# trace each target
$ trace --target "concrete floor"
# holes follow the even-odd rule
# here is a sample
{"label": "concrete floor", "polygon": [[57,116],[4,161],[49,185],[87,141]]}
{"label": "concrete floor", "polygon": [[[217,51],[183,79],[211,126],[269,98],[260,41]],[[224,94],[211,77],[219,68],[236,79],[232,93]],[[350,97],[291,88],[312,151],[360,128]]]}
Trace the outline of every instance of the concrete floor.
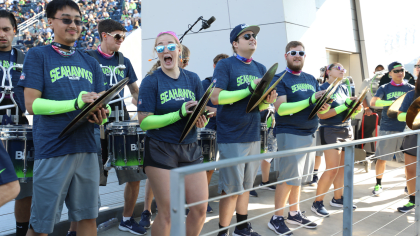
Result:
{"label": "concrete floor", "polygon": [[[363,165],[356,165],[354,183],[356,183],[354,193],[354,202],[362,201],[357,204],[358,208],[354,213],[354,217],[353,222],[362,221],[353,226],[353,235],[368,235],[401,215],[396,208],[408,203],[408,197],[404,194],[405,180],[404,170],[402,168],[385,175],[383,181],[383,187],[386,189],[401,182],[401,185],[397,186],[390,190],[385,192],[379,197],[375,197],[367,198],[371,193],[375,184],[374,170],[366,173]],[[310,209],[313,199],[301,203],[301,210],[305,211],[309,219],[314,220],[320,225],[315,229],[300,229],[294,232],[295,236],[312,235],[331,235],[342,230],[342,211],[339,211],[327,218],[322,219],[315,215]],[[250,199],[249,208],[249,218],[262,214],[274,209],[274,191],[264,190],[257,190],[259,197]],[[407,214],[386,226],[372,235],[379,235],[384,236],[397,234],[409,225],[414,222],[414,211]],[[208,214],[201,235],[218,229],[218,202],[211,202],[210,204],[215,212]],[[266,226],[272,214],[270,214],[253,221],[252,222],[253,229],[261,235],[277,235]],[[100,234],[100,236],[128,236],[132,234],[118,230],[118,225]],[[304,186],[302,190],[301,200],[315,196],[316,187]],[[324,203],[327,209],[332,212],[338,209],[333,207],[328,204],[332,197],[332,192],[325,197]],[[398,235],[415,235],[415,226],[411,226]],[[388,171],[404,165],[402,163],[390,162],[387,167]],[[382,209],[385,208],[373,216],[363,220],[366,217]],[[233,216],[232,223],[236,223],[236,218]],[[291,229],[298,227],[288,225]],[[147,235],[152,235],[149,229]],[[153,219],[156,215],[157,214],[153,214]],[[230,233],[234,232],[231,228]]]}

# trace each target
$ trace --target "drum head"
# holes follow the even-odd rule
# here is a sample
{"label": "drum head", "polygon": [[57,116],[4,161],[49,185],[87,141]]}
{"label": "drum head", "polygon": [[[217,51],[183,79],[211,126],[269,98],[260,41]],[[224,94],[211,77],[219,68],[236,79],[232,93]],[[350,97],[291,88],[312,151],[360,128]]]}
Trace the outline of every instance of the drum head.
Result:
{"label": "drum head", "polygon": [[308,120],[310,120],[314,117],[324,104],[328,102],[338,87],[340,83],[343,78],[336,78],[332,84],[326,89],[326,91],[320,99],[318,99],[315,105],[308,118]]}
{"label": "drum head", "polygon": [[412,102],[408,110],[407,109],[406,123],[408,127],[412,130],[416,130],[420,128],[420,97],[419,97]]}
{"label": "drum head", "polygon": [[407,93],[405,93],[405,94],[401,96],[393,102],[389,108],[388,107],[387,115],[389,118],[396,119],[398,118],[399,108],[400,108],[405,97]]}
{"label": "drum head", "polygon": [[30,125],[0,125],[0,139],[2,139],[3,140],[13,138],[11,139],[17,138],[22,139],[26,138],[27,139],[32,139],[32,126]]}
{"label": "drum head", "polygon": [[273,78],[274,77],[278,67],[278,63],[275,63],[274,65],[270,67],[264,75],[254,91],[249,101],[246,110],[247,114],[251,111],[263,101],[271,91],[275,89],[277,85],[281,80],[284,76],[286,72],[269,88],[270,85]]}
{"label": "drum head", "polygon": [[69,133],[76,129],[82,124],[88,121],[88,117],[90,117],[98,107],[102,106],[103,108],[120,92],[129,81],[129,78],[125,78],[112,87],[103,94],[97,99],[84,108],[63,130],[60,134],[58,138],[61,138],[68,133]]}

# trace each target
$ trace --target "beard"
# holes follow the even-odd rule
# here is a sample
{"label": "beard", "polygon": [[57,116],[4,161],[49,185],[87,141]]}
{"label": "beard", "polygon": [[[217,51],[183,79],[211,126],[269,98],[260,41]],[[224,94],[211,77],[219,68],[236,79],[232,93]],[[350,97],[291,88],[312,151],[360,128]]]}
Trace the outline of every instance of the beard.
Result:
{"label": "beard", "polygon": [[301,71],[303,67],[304,63],[304,60],[301,60],[302,64],[300,65],[293,65],[293,58],[291,61],[287,60],[287,67],[292,70],[295,71]]}

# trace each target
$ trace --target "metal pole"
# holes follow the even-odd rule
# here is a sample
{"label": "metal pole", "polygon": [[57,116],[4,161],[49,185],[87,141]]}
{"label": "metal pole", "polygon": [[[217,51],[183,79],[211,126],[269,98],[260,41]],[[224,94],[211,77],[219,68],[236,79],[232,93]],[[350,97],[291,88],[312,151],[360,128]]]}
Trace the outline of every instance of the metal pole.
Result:
{"label": "metal pole", "polygon": [[419,160],[420,154],[420,147],[419,149],[420,141],[420,135],[417,135],[417,156],[416,171],[416,175],[415,202],[415,217],[416,225],[415,223],[416,231],[416,235],[420,235],[420,226],[419,222],[420,216],[420,209],[419,205],[420,201],[420,196],[418,193],[418,192],[420,189],[420,183],[419,179],[420,173],[420,164]]}
{"label": "metal pole", "polygon": [[186,235],[185,214],[185,176],[183,173],[179,172],[175,169],[170,171],[170,200],[171,226],[170,235],[184,236]]}
{"label": "metal pole", "polygon": [[349,146],[345,147],[345,156],[344,179],[344,191],[343,196],[344,194],[343,211],[343,236],[352,236],[353,230],[353,193],[354,185],[353,187],[354,169],[354,153],[355,145],[349,147]]}

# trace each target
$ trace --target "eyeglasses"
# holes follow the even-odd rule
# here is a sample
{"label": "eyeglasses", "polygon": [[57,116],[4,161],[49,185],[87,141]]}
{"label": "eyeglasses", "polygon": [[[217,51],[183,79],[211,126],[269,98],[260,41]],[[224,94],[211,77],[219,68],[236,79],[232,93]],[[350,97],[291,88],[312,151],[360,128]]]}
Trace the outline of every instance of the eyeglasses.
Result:
{"label": "eyeglasses", "polygon": [[106,33],[109,35],[115,39],[115,40],[119,41],[120,39],[125,40],[125,36],[126,37],[123,33],[122,35],[118,34],[111,35],[110,33]]}
{"label": "eyeglasses", "polygon": [[298,55],[302,57],[305,55],[305,51],[298,51],[292,50],[294,51],[289,51],[285,54],[290,54],[292,56],[297,56]]}
{"label": "eyeglasses", "polygon": [[76,26],[80,26],[82,25],[82,21],[77,19],[71,20],[73,19],[65,18],[60,18],[50,17],[53,19],[57,19],[62,21],[64,23],[62,24],[70,25],[74,22]]}
{"label": "eyeglasses", "polygon": [[189,59],[184,59],[181,61],[185,64],[187,64],[189,61]]}
{"label": "eyeglasses", "polygon": [[420,68],[420,65],[414,65],[414,68]]}
{"label": "eyeglasses", "polygon": [[[177,45],[173,43],[171,44],[166,45],[166,48],[170,51],[175,51],[176,49],[176,47]],[[160,46],[156,46],[155,48],[158,54],[159,53],[163,53],[165,48],[165,46],[163,45],[158,45]]]}
{"label": "eyeglasses", "polygon": [[240,37],[243,38],[246,40],[250,40],[251,39],[251,35],[254,39],[257,39],[257,35],[253,34],[251,34],[247,33],[249,34],[245,34],[242,36]]}
{"label": "eyeglasses", "polygon": [[401,73],[405,71],[405,69],[401,69],[399,70],[394,70],[391,72],[396,73]]}
{"label": "eyeglasses", "polygon": [[334,68],[340,71],[343,71],[345,74],[347,70],[342,67],[338,66],[334,66],[330,68],[333,69]]}

